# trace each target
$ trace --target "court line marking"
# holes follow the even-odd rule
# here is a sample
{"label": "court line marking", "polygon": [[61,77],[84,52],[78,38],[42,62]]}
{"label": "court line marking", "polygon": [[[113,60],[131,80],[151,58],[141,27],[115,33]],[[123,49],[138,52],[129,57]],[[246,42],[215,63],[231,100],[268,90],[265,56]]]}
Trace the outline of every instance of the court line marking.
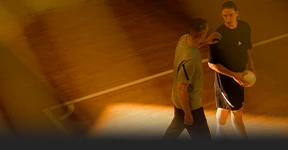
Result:
{"label": "court line marking", "polygon": [[[51,110],[53,110],[66,106],[76,103],[84,101],[95,97],[109,93],[135,85],[141,83],[166,75],[167,75],[173,72],[173,69],[169,70],[159,73],[146,77],[140,79],[124,84],[111,88],[105,90],[90,94],[86,96],[81,97],[73,100],[62,103],[48,108]],[[288,37],[288,33],[275,37],[262,41],[255,43],[251,46],[254,47],[260,46],[262,45]],[[208,58],[206,58],[202,60],[202,63],[204,63],[208,62]]]}
{"label": "court line marking", "polygon": [[[172,69],[156,74],[143,78],[124,84],[108,89],[98,92],[73,100],[58,104],[51,107],[46,108],[42,110],[57,128],[62,132],[69,135],[68,131],[66,130],[64,126],[61,122],[60,120],[64,119],[60,117],[58,118],[51,112],[54,110],[63,107],[67,106],[73,108],[72,110],[74,111],[74,104],[80,102],[102,95],[131,86],[151,80],[156,78],[159,77],[173,73],[173,69]],[[260,46],[262,45],[288,37],[288,33],[275,37],[262,41],[255,43],[251,46],[254,47]],[[214,101],[212,102],[207,103],[202,107],[206,107],[216,103]],[[206,58],[202,60],[202,63],[208,62],[208,58]],[[71,114],[73,112],[67,112],[67,114]],[[65,115],[64,114],[65,118],[70,117],[66,115]]]}
{"label": "court line marking", "polygon": [[64,126],[51,111],[49,108],[46,108],[42,110],[45,115],[46,113],[46,115],[50,120],[62,134],[67,135],[69,135],[69,133]]}

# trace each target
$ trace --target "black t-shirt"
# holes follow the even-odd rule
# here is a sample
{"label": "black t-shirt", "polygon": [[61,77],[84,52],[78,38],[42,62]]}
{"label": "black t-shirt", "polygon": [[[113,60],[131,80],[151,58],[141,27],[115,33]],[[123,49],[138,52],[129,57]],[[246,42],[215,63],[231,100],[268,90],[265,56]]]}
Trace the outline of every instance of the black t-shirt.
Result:
{"label": "black t-shirt", "polygon": [[[252,48],[251,37],[251,32],[249,24],[243,21],[239,20],[236,28],[235,29],[231,29],[222,24],[216,31],[220,33],[222,37],[216,44],[210,45],[209,62],[209,63],[218,64],[218,63],[222,65],[228,69],[234,72],[241,72],[245,70],[248,59],[248,55],[247,50],[251,49]],[[224,88],[224,92],[226,89],[233,88],[233,86],[241,86],[237,83],[231,78],[227,76],[220,74],[216,72],[216,78],[215,83],[216,87],[220,87]],[[222,86],[218,84],[221,81]]]}

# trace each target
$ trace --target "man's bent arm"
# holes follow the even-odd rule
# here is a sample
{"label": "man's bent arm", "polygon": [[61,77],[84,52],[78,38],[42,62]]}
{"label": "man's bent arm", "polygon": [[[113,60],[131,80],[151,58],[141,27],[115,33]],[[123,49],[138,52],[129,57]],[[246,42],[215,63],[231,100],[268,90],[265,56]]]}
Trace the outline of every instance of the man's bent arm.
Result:
{"label": "man's bent arm", "polygon": [[178,94],[180,103],[185,114],[186,115],[191,115],[191,110],[189,101],[189,97],[187,89],[188,89],[188,84],[178,83]]}
{"label": "man's bent arm", "polygon": [[222,65],[218,63],[219,64],[208,63],[208,66],[213,70],[221,74],[228,76],[232,78],[234,78],[235,74],[236,73],[228,69]]}

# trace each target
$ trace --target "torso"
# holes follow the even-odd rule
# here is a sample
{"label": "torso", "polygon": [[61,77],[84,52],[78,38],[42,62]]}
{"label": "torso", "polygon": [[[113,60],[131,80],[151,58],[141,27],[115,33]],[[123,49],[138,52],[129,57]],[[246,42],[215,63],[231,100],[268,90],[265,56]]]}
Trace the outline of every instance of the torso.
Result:
{"label": "torso", "polygon": [[228,69],[235,72],[241,72],[245,70],[248,57],[247,53],[247,49],[248,49],[250,44],[251,44],[249,32],[249,25],[246,23],[242,21],[238,21],[238,26],[234,29],[230,29],[223,24],[216,30],[222,35],[222,39],[216,44],[210,47],[214,48],[212,49],[217,51],[215,58],[216,56],[218,61],[219,60],[223,66],[224,66]]}
{"label": "torso", "polygon": [[[222,36],[221,40],[216,44],[210,46],[211,50],[214,54],[213,57],[217,59],[221,65],[234,72],[240,72],[245,71],[248,58],[248,55],[247,50],[251,48],[250,28],[248,24],[246,22],[238,20],[238,24],[236,28],[235,29],[231,29],[222,24],[217,30]],[[219,83],[217,82],[221,82],[224,89],[226,91],[232,90],[236,88],[242,89],[242,87],[231,78],[227,76],[217,73],[216,74],[215,86],[219,87]]]}
{"label": "torso", "polygon": [[195,72],[193,76],[192,83],[189,85],[188,90],[189,97],[190,101],[190,106],[191,110],[194,110],[199,108],[202,107],[202,96],[203,80],[202,59],[199,51],[198,48],[190,46],[186,44],[186,39],[188,35],[188,34],[181,36],[175,52],[174,65],[173,76],[174,80],[173,81],[172,100],[174,104],[177,108],[181,109],[181,105],[178,97],[177,86],[178,81],[177,80],[177,70],[182,62],[188,60],[192,60],[195,64],[196,68]]}

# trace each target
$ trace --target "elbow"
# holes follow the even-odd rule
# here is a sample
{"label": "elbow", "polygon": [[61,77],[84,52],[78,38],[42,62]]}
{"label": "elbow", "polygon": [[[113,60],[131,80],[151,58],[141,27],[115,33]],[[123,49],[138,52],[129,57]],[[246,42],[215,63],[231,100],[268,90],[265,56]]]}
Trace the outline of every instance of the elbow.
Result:
{"label": "elbow", "polygon": [[178,86],[178,92],[181,93],[185,91],[186,90],[188,90],[186,88],[182,86]]}
{"label": "elbow", "polygon": [[180,93],[187,92],[188,86],[188,84],[178,83],[178,93]]}
{"label": "elbow", "polygon": [[212,63],[207,62],[209,63],[208,64],[209,68],[214,70],[216,65]]}
{"label": "elbow", "polygon": [[218,71],[219,69],[218,64],[208,63],[209,68],[213,70],[214,71]]}

